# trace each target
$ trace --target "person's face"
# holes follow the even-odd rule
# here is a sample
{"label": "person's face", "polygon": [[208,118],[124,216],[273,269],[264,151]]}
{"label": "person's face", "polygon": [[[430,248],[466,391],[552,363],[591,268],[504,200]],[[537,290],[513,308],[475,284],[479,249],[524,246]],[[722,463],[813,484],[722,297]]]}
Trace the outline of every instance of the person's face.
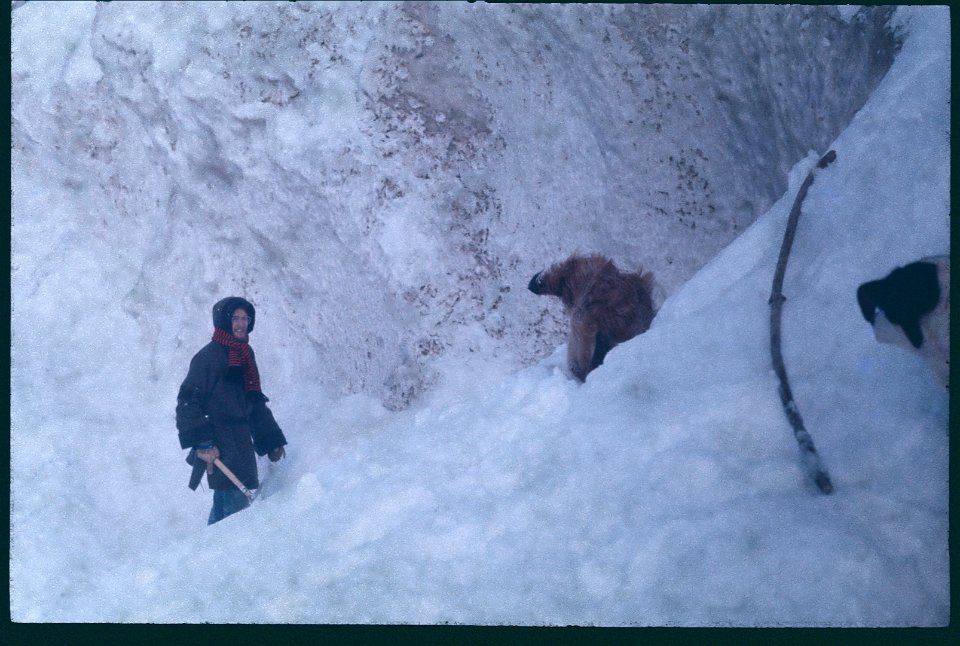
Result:
{"label": "person's face", "polygon": [[247,341],[248,335],[249,318],[244,308],[240,307],[233,312],[231,320],[232,329],[232,333],[235,338],[241,341]]}

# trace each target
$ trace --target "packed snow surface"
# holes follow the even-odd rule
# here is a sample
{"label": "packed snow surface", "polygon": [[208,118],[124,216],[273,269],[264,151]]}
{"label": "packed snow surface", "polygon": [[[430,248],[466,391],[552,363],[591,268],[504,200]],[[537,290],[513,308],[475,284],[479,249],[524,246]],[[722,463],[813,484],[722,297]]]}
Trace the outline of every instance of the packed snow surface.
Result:
{"label": "packed snow surface", "polygon": [[[855,303],[856,287],[918,257],[949,252],[950,23],[946,7],[898,8],[889,21],[903,45],[857,106],[825,106],[847,83],[838,61],[863,44],[877,13],[831,8],[608,7],[277,3],[30,3],[13,13],[11,612],[17,622],[235,622],[652,625],[942,626],[949,623],[948,396],[919,357],[875,342]],[[249,296],[259,308],[253,335],[265,391],[290,443],[283,462],[260,464],[266,485],[253,507],[208,528],[209,491],[190,492],[173,422],[174,399],[190,358],[209,339],[212,302],[231,293]],[[529,275],[576,249],[603,252],[662,274],[666,299],[650,331],[614,349],[582,385],[564,367],[562,312],[524,290]],[[785,282],[784,353],[796,400],[837,489],[826,497],[806,477],[778,396],[767,347],[770,286],[786,220],[799,184],[828,147],[838,154],[807,195]],[[757,30],[769,52],[737,37],[738,27]],[[669,71],[658,44],[689,55]],[[809,68],[811,61],[828,61],[802,81],[779,72]],[[707,117],[698,113],[721,103],[741,107]]]}

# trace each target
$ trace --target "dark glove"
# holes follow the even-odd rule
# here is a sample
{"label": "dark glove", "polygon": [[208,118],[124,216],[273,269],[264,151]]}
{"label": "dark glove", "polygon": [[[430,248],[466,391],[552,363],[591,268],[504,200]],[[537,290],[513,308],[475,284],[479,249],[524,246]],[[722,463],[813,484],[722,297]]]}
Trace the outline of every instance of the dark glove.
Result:
{"label": "dark glove", "polygon": [[197,449],[192,449],[187,456],[186,461],[192,468],[191,476],[188,485],[191,490],[196,490],[202,479],[205,469],[205,462],[202,460],[197,458],[196,455]]}
{"label": "dark glove", "polygon": [[285,456],[285,451],[282,445],[270,452],[268,456],[271,462],[277,462]]}

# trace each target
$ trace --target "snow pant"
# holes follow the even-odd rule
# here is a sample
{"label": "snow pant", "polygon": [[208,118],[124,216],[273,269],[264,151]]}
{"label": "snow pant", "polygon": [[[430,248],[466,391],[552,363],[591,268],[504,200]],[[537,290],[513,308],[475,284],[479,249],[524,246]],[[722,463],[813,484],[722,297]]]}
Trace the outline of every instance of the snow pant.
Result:
{"label": "snow pant", "polygon": [[244,509],[250,505],[249,501],[244,493],[235,487],[230,489],[214,490],[213,505],[208,520],[208,525],[211,525],[228,516]]}

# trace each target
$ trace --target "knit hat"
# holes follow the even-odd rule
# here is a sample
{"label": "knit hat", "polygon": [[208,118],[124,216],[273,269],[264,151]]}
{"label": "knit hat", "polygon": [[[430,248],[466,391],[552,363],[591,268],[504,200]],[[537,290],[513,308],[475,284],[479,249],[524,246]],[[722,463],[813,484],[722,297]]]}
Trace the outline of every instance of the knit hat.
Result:
{"label": "knit hat", "polygon": [[232,332],[231,318],[237,308],[243,308],[246,312],[249,318],[248,332],[252,332],[254,328],[255,318],[255,308],[250,302],[240,297],[232,296],[221,300],[214,305],[212,313],[214,327],[228,332]]}

